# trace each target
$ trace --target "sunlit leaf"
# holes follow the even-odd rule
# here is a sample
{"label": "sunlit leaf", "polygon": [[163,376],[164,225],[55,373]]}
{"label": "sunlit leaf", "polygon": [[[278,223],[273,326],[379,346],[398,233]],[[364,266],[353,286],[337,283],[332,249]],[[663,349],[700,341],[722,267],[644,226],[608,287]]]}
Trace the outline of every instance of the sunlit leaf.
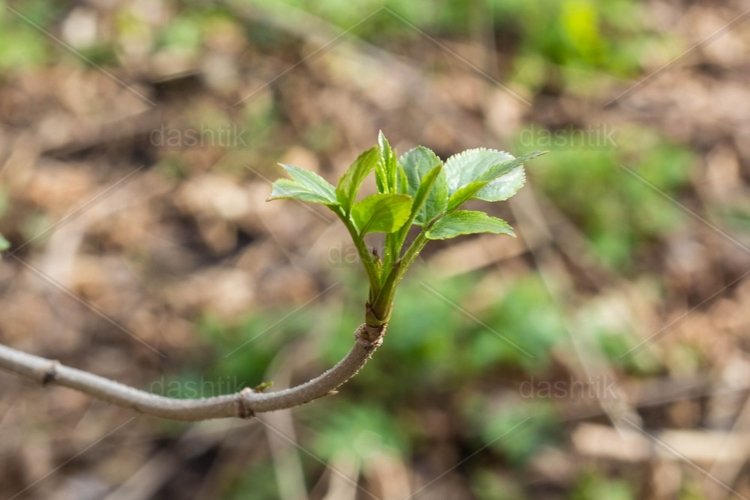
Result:
{"label": "sunlit leaf", "polygon": [[352,209],[352,217],[360,233],[380,232],[391,233],[400,229],[409,217],[413,198],[407,195],[388,193],[381,193],[369,196],[354,205]]}
{"label": "sunlit leaf", "polygon": [[376,169],[376,179],[379,192],[384,193],[398,192],[398,168],[395,154],[382,131],[378,133],[378,146],[380,150],[381,160]]}
{"label": "sunlit leaf", "polygon": [[349,168],[340,180],[336,189],[336,196],[339,203],[348,214],[363,181],[366,177],[376,166],[380,158],[380,152],[378,147],[374,147],[361,154]]}
{"label": "sunlit leaf", "polygon": [[336,205],[338,204],[334,187],[321,177],[313,172],[289,165],[282,165],[292,179],[280,179],[274,182],[269,200],[282,199],[296,199],[307,202],[318,203],[329,205]]}
{"label": "sunlit leaf", "polygon": [[483,148],[476,148],[463,151],[450,157],[446,162],[446,174],[451,194],[459,188],[474,181],[485,180],[484,177],[490,169],[506,162],[511,161],[515,158],[508,153],[501,151]]}
{"label": "sunlit leaf", "polygon": [[487,201],[501,201],[510,198],[523,186],[525,179],[523,164],[530,159],[539,156],[543,152],[535,152],[516,159],[508,153],[496,150],[480,148],[464,151],[449,158],[445,165],[450,193],[454,194],[464,187],[474,182],[486,182],[487,184],[466,199],[475,198]]}
{"label": "sunlit leaf", "polygon": [[504,234],[515,236],[512,228],[505,220],[490,216],[483,212],[475,211],[456,211],[438,220],[430,229],[426,234],[427,238],[432,240],[441,239],[447,239],[462,235],[480,233]]}
{"label": "sunlit leaf", "polygon": [[[421,182],[414,198],[414,202],[412,208],[412,212],[418,225],[426,224],[435,218],[445,213],[447,202],[447,186],[443,185],[438,185],[439,180],[444,179],[443,174],[443,165],[437,165],[421,178]],[[440,190],[433,199],[432,196],[436,189]],[[414,214],[415,210],[418,213]]]}
{"label": "sunlit leaf", "polygon": [[426,196],[414,222],[418,224],[424,224],[445,211],[448,204],[448,186],[446,177],[442,167],[442,161],[430,149],[420,146],[409,151],[400,157],[399,163],[403,166],[408,182],[408,193],[415,197],[415,206],[422,204],[422,200],[418,194],[420,190],[424,185],[424,191],[421,195]]}
{"label": "sunlit leaf", "polygon": [[530,160],[547,153],[544,151],[536,151],[496,165],[487,170],[481,180],[488,181],[487,185],[476,193],[475,198],[487,201],[501,201],[506,200],[515,195],[525,183],[525,174],[523,165]]}
{"label": "sunlit leaf", "polygon": [[487,185],[487,181],[473,181],[459,188],[450,195],[447,211],[451,211],[457,208],[470,199],[474,198],[476,193],[481,189]]}
{"label": "sunlit leaf", "polygon": [[267,200],[288,199],[295,199],[301,201],[313,203],[319,203],[328,205],[335,204],[335,200],[332,202],[329,198],[320,195],[312,191],[296,182],[289,179],[279,179],[273,183],[271,194]]}

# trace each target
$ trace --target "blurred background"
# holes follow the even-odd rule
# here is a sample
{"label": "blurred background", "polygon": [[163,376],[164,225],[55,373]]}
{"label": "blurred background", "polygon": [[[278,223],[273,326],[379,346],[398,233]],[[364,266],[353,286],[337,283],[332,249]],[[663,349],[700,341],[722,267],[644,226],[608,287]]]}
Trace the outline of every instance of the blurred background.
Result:
{"label": "blurred background", "polygon": [[747,1],[662,0],[310,1],[0,1],[0,231],[13,245],[0,261],[0,342],[172,397],[210,396],[272,381],[274,390],[306,380],[332,365],[348,350],[366,298],[365,280],[344,230],[325,209],[291,202],[265,203],[280,161],[315,170],[332,183],[382,129],[400,153],[422,143],[444,157],[480,145],[520,154],[543,148],[551,152],[527,165],[528,184],[511,203],[477,205],[513,223],[520,237],[479,236],[434,243],[404,283],[384,346],[366,368],[336,396],[248,421],[217,421],[187,425],[143,417],[62,388],[46,388],[0,373],[0,495],[4,498],[97,499],[566,499],[701,499],[750,497],[746,463],[750,449],[750,37]]}

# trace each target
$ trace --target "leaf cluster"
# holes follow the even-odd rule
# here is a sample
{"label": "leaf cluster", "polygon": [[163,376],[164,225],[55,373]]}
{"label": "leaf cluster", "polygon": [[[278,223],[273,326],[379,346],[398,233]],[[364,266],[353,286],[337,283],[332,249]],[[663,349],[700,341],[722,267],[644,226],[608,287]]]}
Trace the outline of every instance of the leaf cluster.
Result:
{"label": "leaf cluster", "polygon": [[[454,155],[444,162],[430,149],[420,145],[398,157],[381,131],[376,145],[360,154],[334,187],[316,173],[290,165],[282,165],[289,177],[274,182],[270,199],[294,199],[305,202],[323,204],[333,211],[348,229],[370,281],[367,322],[375,327],[388,321],[396,287],[406,271],[429,240],[441,240],[469,234],[485,233],[514,235],[512,227],[505,221],[481,211],[461,209],[467,201],[475,199],[491,202],[508,200],[525,184],[523,163],[543,153],[537,152],[517,158],[505,152],[484,148],[470,149]],[[369,250],[364,237],[371,233],[383,233],[385,241],[382,258]],[[357,196],[365,179],[374,172],[377,193],[361,198]],[[412,228],[417,228],[417,234],[407,246],[407,239]]]}

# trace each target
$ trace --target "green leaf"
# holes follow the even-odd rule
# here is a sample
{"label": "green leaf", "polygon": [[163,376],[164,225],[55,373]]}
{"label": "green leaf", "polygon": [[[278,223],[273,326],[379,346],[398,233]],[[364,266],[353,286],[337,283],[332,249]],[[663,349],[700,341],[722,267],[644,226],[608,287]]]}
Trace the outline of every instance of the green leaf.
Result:
{"label": "green leaf", "polygon": [[291,165],[281,164],[291,178],[298,183],[319,194],[330,199],[335,202],[335,190],[333,186],[320,176],[314,172]]}
{"label": "green leaf", "polygon": [[10,247],[10,243],[1,233],[0,235],[0,252],[8,250]]}
{"label": "green leaf", "polygon": [[476,194],[475,198],[487,201],[501,201],[509,199],[517,193],[525,183],[525,174],[523,165],[530,160],[547,153],[543,151],[536,151],[497,165],[488,170],[482,179],[488,181],[488,185],[482,189]]}
{"label": "green leaf", "polygon": [[300,201],[330,205],[336,204],[328,198],[315,193],[296,182],[289,179],[279,179],[272,184],[272,191],[268,199],[270,201],[280,199],[295,199]]}
{"label": "green leaf", "polygon": [[490,216],[483,212],[475,211],[466,211],[465,210],[451,213],[440,219],[427,231],[426,236],[429,240],[447,239],[462,235],[480,233],[505,234],[515,236],[512,228],[505,220]]}
{"label": "green leaf", "polygon": [[433,219],[445,213],[447,206],[447,185],[443,185],[440,181],[444,180],[443,169],[443,164],[436,166],[422,177],[419,187],[414,197],[413,213],[416,209],[415,220],[419,225],[427,224]]}
{"label": "green leaf", "polygon": [[397,192],[398,188],[398,169],[395,155],[388,141],[381,130],[378,135],[378,146],[380,150],[381,157],[381,161],[376,170],[376,179],[379,192],[386,193]]}
{"label": "green leaf", "polygon": [[530,160],[543,155],[547,153],[547,151],[536,151],[515,158],[511,155],[509,155],[512,159],[501,162],[494,166],[488,169],[482,179],[490,181],[515,169],[523,165]]}
{"label": "green leaf", "polygon": [[463,151],[450,157],[446,162],[446,174],[451,194],[461,187],[475,181],[488,180],[484,177],[490,169],[506,162],[511,161],[515,158],[508,153],[496,150],[481,148],[476,148]]}
{"label": "green leaf", "polygon": [[517,158],[505,152],[482,148],[477,148],[464,151],[449,158],[445,165],[450,194],[454,193],[473,182],[483,181],[487,184],[466,199],[475,198],[487,201],[502,201],[511,197],[525,184],[525,176],[522,165],[527,161],[544,153],[536,152]]}
{"label": "green leaf", "polygon": [[[421,225],[428,222],[445,211],[448,205],[448,186],[446,176],[442,168],[443,164],[439,157],[433,152],[427,148],[420,146],[405,153],[399,160],[404,169],[408,183],[408,193],[415,197],[415,207],[420,209],[414,221]],[[424,200],[423,206],[419,192],[422,188],[424,192],[420,194]]]}
{"label": "green leaf", "polygon": [[374,169],[380,158],[380,153],[378,147],[374,147],[361,154],[349,168],[340,180],[336,189],[336,196],[339,203],[344,209],[346,213],[349,213],[352,204],[356,198],[357,194],[362,183],[368,174]]}
{"label": "green leaf", "polygon": [[403,194],[409,194],[409,184],[407,176],[405,170],[401,164],[397,162],[398,178],[398,193]]}
{"label": "green leaf", "polygon": [[352,209],[352,218],[361,235],[371,232],[379,232],[392,233],[401,228],[408,219],[411,211],[412,199],[409,195],[386,193],[370,195],[354,205]]}
{"label": "green leaf", "polygon": [[487,185],[487,181],[473,181],[461,187],[450,196],[448,204],[447,211],[450,212],[457,208],[465,202],[474,197],[478,191]]}
{"label": "green leaf", "polygon": [[334,187],[321,177],[313,172],[289,165],[281,165],[287,172],[292,179],[280,179],[274,182],[269,200],[282,199],[296,199],[307,202],[320,203],[328,205],[338,205]]}
{"label": "green leaf", "polygon": [[474,198],[490,202],[507,200],[516,194],[522,188],[525,183],[525,173],[523,167],[520,166],[515,168],[506,174],[501,176],[490,182],[475,194]]}

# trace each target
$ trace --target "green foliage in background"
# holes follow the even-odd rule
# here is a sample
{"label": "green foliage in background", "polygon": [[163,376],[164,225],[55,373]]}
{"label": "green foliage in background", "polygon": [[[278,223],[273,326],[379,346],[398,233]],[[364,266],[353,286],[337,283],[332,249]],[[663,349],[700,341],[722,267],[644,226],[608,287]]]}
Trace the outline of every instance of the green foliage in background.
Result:
{"label": "green foliage in background", "polygon": [[50,46],[44,34],[34,27],[32,23],[42,28],[58,10],[56,6],[37,0],[25,2],[22,9],[17,10],[24,17],[22,18],[7,8],[6,0],[0,0],[0,75],[21,69],[40,65],[49,61],[50,51]]}
{"label": "green foliage in background", "polygon": [[241,29],[241,22],[236,19],[230,9],[219,5],[213,5],[202,3],[193,3],[180,10],[175,17],[159,32],[155,42],[155,49],[169,49],[196,53],[201,50],[207,40],[224,32]]}
{"label": "green foliage in background", "polygon": [[562,428],[554,409],[549,402],[516,402],[502,404],[496,409],[489,404],[486,399],[482,399],[468,410],[469,418],[483,443],[490,446],[501,453],[509,463],[515,466],[523,466],[542,446],[556,444],[562,437]]}
{"label": "green foliage in background", "polygon": [[593,471],[584,474],[579,478],[573,492],[570,497],[571,500],[597,500],[601,499],[612,500],[633,500],[638,497],[626,481],[620,480],[611,480]]}
{"label": "green foliage in background", "polygon": [[[485,3],[476,3],[453,0],[432,1],[428,0],[371,0],[355,3],[338,0],[285,0],[284,4],[317,16],[343,29],[353,29],[353,34],[389,47],[399,43],[410,43],[423,37],[422,30],[434,36],[453,37],[473,37],[489,28],[508,45],[517,46],[516,52],[511,55],[514,79],[522,85],[536,90],[542,86],[552,74],[560,74],[566,83],[588,85],[592,71],[622,77],[633,77],[640,68],[644,48],[655,41],[656,34],[649,33],[641,21],[640,5],[635,0],[614,0],[606,2],[591,0],[491,0]],[[284,12],[277,1],[265,0],[261,4],[271,12]],[[375,13],[364,22],[363,17]]]}
{"label": "green foliage in background", "polygon": [[[516,83],[534,90],[539,89],[556,72],[563,76],[569,87],[586,87],[591,81],[592,72],[630,78],[639,70],[643,50],[655,40],[656,34],[649,33],[641,21],[640,5],[633,0],[614,0],[607,2],[588,0],[492,0],[486,3],[475,3],[452,0],[431,1],[369,0],[362,2],[296,0],[251,2],[240,0],[234,4],[212,5],[191,1],[178,2],[176,16],[163,26],[153,25],[128,6],[118,7],[114,13],[114,31],[111,37],[97,39],[92,46],[76,48],[84,55],[84,60],[74,57],[50,43],[46,36],[11,13],[0,10],[0,72],[49,63],[53,57],[70,57],[72,62],[102,65],[118,65],[121,45],[128,40],[138,40],[151,45],[151,52],[166,51],[196,58],[209,42],[229,32],[243,33],[254,46],[280,52],[295,41],[284,32],[262,23],[247,24],[237,18],[236,8],[264,8],[270,15],[287,16],[289,7],[301,10],[377,44],[392,47],[422,39],[422,30],[433,36],[471,38],[489,28],[506,44],[518,48],[509,55],[513,71],[509,74]],[[65,3],[56,4],[54,8],[40,0],[23,3],[22,14],[44,29],[57,17],[66,14]]]}
{"label": "green foliage in background", "polygon": [[[219,496],[222,500],[275,499],[281,498],[277,483],[274,479],[277,471],[273,461],[254,461],[250,465],[238,463],[231,467],[227,467],[222,472],[222,477],[226,480],[221,483],[223,488]],[[258,434],[258,438],[262,439],[262,435]]]}
{"label": "green foliage in background", "polygon": [[409,456],[408,442],[397,420],[382,405],[352,401],[334,404],[310,424],[315,432],[312,441],[312,448],[321,457],[329,460],[342,457],[347,460],[366,461],[377,455],[386,454],[398,456]]}
{"label": "green foliage in background", "polygon": [[480,468],[472,474],[470,484],[471,489],[478,500],[495,500],[499,499],[508,500],[523,500],[528,498],[524,493],[521,485],[515,480],[511,474],[500,471],[495,467],[489,466]]}
{"label": "green foliage in background", "polygon": [[638,23],[638,4],[631,0],[614,0],[603,2],[592,0],[540,0],[531,2],[523,0],[492,0],[499,32],[515,33],[520,43],[519,60],[521,66],[539,58],[548,63],[562,67],[578,67],[604,71],[621,76],[632,75],[639,66],[639,54],[645,35]]}
{"label": "green foliage in background", "polygon": [[[355,27],[358,35],[383,41],[417,38],[422,36],[415,26],[434,35],[471,35],[478,29],[485,29],[487,21],[494,21],[498,32],[516,37],[521,43],[523,52],[535,52],[555,64],[579,64],[611,70],[632,70],[637,61],[632,45],[639,28],[637,2],[630,0],[615,0],[608,2],[596,2],[592,0],[542,0],[531,2],[520,0],[491,0],[485,3],[475,3],[456,0],[416,0],[370,0],[355,3],[342,0],[286,0],[280,3],[314,14],[344,29]],[[259,4],[272,11],[279,10],[279,2],[264,0]],[[378,13],[363,23],[363,17]]]}
{"label": "green foliage in background", "polygon": [[637,259],[637,252],[651,241],[665,236],[677,229],[684,219],[684,212],[665,197],[677,198],[681,188],[687,185],[694,160],[689,150],[666,140],[653,131],[646,129],[623,130],[612,143],[603,133],[590,136],[581,135],[580,131],[565,130],[552,132],[541,129],[532,129],[521,133],[521,143],[532,149],[543,144],[555,154],[539,159],[539,167],[534,171],[535,183],[572,222],[583,230],[599,257],[614,268],[629,268]]}

